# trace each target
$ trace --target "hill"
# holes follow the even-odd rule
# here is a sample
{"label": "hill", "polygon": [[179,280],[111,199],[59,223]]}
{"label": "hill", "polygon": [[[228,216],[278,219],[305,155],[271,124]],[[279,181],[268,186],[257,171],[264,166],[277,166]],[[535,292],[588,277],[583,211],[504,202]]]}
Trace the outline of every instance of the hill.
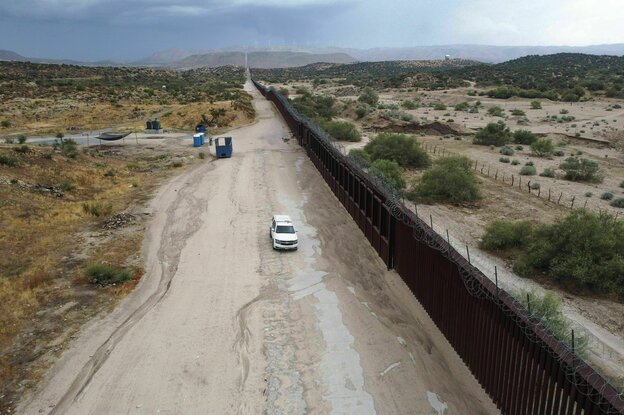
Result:
{"label": "hill", "polygon": [[0,61],[24,61],[27,59],[26,58],[19,54],[15,52],[7,50],[0,50]]}
{"label": "hill", "polygon": [[[280,52],[267,51],[265,52],[251,52],[247,54],[248,66],[255,68],[285,68],[302,66],[318,62],[341,63],[350,63],[356,60],[348,55],[343,53],[321,54],[315,54],[303,52]],[[179,61],[171,63],[169,66],[179,69],[189,69],[203,67],[216,67],[229,65],[243,67],[245,66],[245,53],[233,51],[231,52],[212,52],[204,54],[189,56]]]}

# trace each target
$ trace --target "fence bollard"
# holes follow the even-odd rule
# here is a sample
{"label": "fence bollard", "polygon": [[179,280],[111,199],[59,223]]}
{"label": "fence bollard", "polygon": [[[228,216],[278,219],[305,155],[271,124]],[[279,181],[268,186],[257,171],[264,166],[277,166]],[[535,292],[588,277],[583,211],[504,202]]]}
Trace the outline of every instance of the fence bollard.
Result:
{"label": "fence bollard", "polygon": [[571,206],[570,208],[572,209],[574,205],[575,200],[575,196],[574,195],[571,201]]}

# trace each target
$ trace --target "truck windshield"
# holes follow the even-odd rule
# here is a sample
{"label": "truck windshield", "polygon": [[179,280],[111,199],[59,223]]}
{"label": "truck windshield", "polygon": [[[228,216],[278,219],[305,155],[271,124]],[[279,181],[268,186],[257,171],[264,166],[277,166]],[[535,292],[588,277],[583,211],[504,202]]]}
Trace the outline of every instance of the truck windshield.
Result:
{"label": "truck windshield", "polygon": [[294,227],[292,226],[282,225],[278,225],[276,228],[276,233],[283,233],[281,234],[288,233],[295,233]]}

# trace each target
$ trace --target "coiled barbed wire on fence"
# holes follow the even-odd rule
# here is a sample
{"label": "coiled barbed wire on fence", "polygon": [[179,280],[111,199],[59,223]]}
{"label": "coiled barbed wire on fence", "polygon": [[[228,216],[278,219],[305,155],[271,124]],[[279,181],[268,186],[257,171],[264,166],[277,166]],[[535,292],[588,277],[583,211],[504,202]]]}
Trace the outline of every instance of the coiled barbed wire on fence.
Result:
{"label": "coiled barbed wire on fence", "polygon": [[[496,285],[495,291],[486,288],[485,280],[492,283],[488,277],[472,264],[446,240],[405,206],[401,199],[401,193],[388,182],[377,176],[373,176],[368,173],[369,165],[365,160],[345,155],[335,147],[335,139],[308,118],[298,113],[288,100],[272,87],[267,88],[253,81],[256,86],[264,95],[271,94],[292,120],[303,125],[319,139],[334,158],[340,161],[354,174],[385,199],[384,203],[392,217],[411,228],[414,239],[439,252],[455,265],[466,289],[471,296],[494,303],[505,317],[511,318],[521,330],[528,340],[536,344],[558,361],[565,370],[565,375],[569,383],[575,386],[577,393],[583,395],[596,405],[609,405],[609,409],[600,409],[607,414],[619,414],[624,413],[612,405],[618,405],[624,408],[624,388],[616,389],[615,380],[591,367],[579,356],[577,346],[572,339],[561,338],[552,331],[545,314],[540,315],[534,310],[530,310],[510,294]],[[596,390],[598,400],[593,393],[586,393],[586,389]]]}

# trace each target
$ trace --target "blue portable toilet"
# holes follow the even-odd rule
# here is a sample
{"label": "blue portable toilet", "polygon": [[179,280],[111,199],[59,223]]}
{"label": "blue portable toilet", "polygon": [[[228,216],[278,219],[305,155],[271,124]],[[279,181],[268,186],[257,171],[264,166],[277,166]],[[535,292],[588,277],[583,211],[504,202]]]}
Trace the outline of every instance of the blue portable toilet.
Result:
{"label": "blue portable toilet", "polygon": [[202,146],[202,138],[201,134],[195,134],[193,137],[193,147],[198,147]]}
{"label": "blue portable toilet", "polygon": [[196,133],[206,133],[207,128],[206,127],[204,124],[198,124],[195,129]]}
{"label": "blue portable toilet", "polygon": [[201,145],[203,146],[205,143],[205,135],[204,133],[200,133],[201,139]]}
{"label": "blue portable toilet", "polygon": [[[215,153],[217,158],[230,158],[232,154],[233,150],[232,141],[232,137],[220,137],[215,139]],[[219,139],[223,138],[225,142],[222,146],[219,143]]]}

